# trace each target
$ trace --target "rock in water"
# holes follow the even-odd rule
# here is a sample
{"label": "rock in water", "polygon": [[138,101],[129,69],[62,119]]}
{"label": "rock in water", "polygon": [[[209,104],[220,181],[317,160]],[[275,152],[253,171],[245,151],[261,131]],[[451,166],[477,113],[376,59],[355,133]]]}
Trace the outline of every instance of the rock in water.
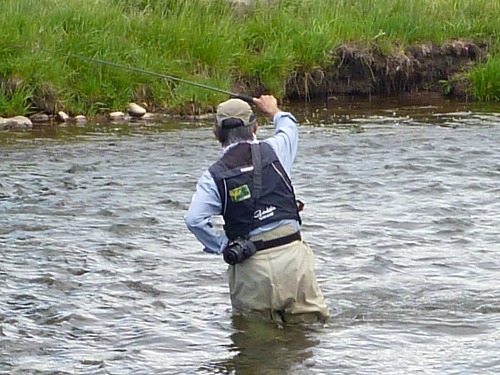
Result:
{"label": "rock in water", "polygon": [[30,119],[24,116],[15,116],[15,117],[4,119],[5,118],[0,118],[0,130],[5,130],[9,129],[14,130],[27,130],[32,129],[33,125]]}
{"label": "rock in water", "polygon": [[122,121],[125,119],[125,115],[123,112],[117,111],[115,112],[113,112],[109,113],[109,119],[112,121]]}
{"label": "rock in water", "polygon": [[74,121],[79,125],[82,125],[86,123],[87,121],[87,120],[86,116],[82,115],[78,115],[74,117]]}
{"label": "rock in water", "polygon": [[69,115],[62,111],[59,111],[57,114],[57,120],[61,122],[67,122],[69,119]]}
{"label": "rock in water", "polygon": [[30,119],[33,123],[46,123],[50,121],[50,119],[48,115],[44,113],[39,113],[31,116]]}
{"label": "rock in water", "polygon": [[143,117],[146,113],[146,109],[142,108],[142,107],[134,103],[129,103],[128,108],[128,112],[131,117],[137,117],[135,118]]}

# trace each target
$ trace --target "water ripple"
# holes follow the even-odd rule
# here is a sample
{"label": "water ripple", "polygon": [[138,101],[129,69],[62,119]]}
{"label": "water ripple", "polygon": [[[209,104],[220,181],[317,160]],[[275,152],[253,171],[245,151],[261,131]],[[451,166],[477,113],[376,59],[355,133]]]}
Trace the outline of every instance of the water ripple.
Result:
{"label": "water ripple", "polygon": [[[302,127],[302,139],[293,178],[298,196],[305,201],[303,233],[315,253],[318,279],[335,318],[327,326],[283,327],[259,320],[231,314],[224,264],[219,257],[203,253],[199,244],[185,228],[183,219],[198,177],[221,153],[206,128],[190,127],[175,130],[134,132],[130,137],[94,133],[80,142],[48,142],[42,147],[21,146],[0,151],[0,350],[0,373],[26,374],[185,374],[190,373],[265,374],[325,374],[423,373],[428,374],[497,373],[500,369],[497,357],[500,339],[500,312],[498,284],[498,229],[500,202],[499,114],[455,111],[434,114],[440,126],[434,125],[404,109],[396,108],[382,115],[371,115],[339,124]],[[268,134],[273,130],[264,124],[261,133]]]}

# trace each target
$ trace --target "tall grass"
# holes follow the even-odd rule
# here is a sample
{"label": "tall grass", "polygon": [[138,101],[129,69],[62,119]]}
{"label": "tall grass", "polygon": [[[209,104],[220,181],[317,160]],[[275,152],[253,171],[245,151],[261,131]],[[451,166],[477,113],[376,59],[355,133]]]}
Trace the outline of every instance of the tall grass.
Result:
{"label": "tall grass", "polygon": [[[21,111],[44,110],[94,113],[123,108],[129,100],[145,101],[154,107],[172,109],[195,104],[202,107],[209,107],[224,97],[220,94],[162,80],[149,76],[69,58],[67,53],[73,53],[170,75],[228,90],[235,81],[253,81],[278,95],[284,95],[285,85],[295,73],[320,69],[329,63],[329,52],[343,43],[352,42],[375,44],[388,53],[394,45],[402,46],[421,41],[441,42],[455,38],[476,38],[490,41],[492,48],[492,62],[484,69],[496,71],[500,47],[500,1],[493,0],[255,0],[249,8],[235,8],[226,0],[1,0],[0,5],[0,82],[14,78],[24,80],[24,91],[16,97],[16,103],[25,98]],[[11,112],[8,93],[0,94],[0,115]],[[482,98],[493,98],[497,96],[485,94]],[[495,78],[489,73],[483,79]]]}
{"label": "tall grass", "polygon": [[27,87],[21,87],[13,92],[9,92],[8,90],[0,89],[0,113],[3,113],[7,116],[13,117],[14,116],[27,113],[31,108],[30,98],[33,96],[33,92],[31,88]]}
{"label": "tall grass", "polygon": [[469,75],[473,88],[473,96],[479,100],[488,101],[500,101],[500,55],[489,59],[486,63],[473,68]]}

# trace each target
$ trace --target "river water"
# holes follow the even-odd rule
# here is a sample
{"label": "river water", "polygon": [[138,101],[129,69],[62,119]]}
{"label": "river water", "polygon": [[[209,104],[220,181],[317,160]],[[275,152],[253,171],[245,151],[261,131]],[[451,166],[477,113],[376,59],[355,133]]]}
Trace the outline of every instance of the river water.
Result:
{"label": "river water", "polygon": [[[500,105],[487,107],[421,97],[417,100],[340,100],[292,107],[302,124],[299,152],[293,176],[298,197],[305,201],[303,233],[316,255],[317,277],[331,309],[332,321],[327,325],[283,326],[231,314],[224,263],[218,256],[206,254],[182,223],[199,175],[221,152],[211,135],[210,122],[166,120],[159,124],[94,124],[0,134],[0,374],[490,374],[500,373],[500,244]],[[273,132],[267,122],[260,128],[261,139]]]}

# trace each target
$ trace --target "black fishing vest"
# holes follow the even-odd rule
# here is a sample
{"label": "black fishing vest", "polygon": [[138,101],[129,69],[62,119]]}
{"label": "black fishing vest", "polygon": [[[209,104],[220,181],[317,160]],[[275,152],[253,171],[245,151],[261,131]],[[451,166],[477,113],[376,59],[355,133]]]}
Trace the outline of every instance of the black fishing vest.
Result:
{"label": "black fishing vest", "polygon": [[[220,160],[212,165],[209,170],[217,186],[222,202],[222,214],[225,222],[224,229],[228,238],[232,240],[239,236],[246,237],[250,231],[270,223],[287,219],[296,220],[300,222],[300,218],[292,185],[288,176],[271,146],[264,142],[252,144],[244,142],[229,149]],[[252,152],[251,147],[255,147],[254,152],[254,162],[252,158]],[[255,161],[255,157],[259,158],[260,149],[260,160]]]}

